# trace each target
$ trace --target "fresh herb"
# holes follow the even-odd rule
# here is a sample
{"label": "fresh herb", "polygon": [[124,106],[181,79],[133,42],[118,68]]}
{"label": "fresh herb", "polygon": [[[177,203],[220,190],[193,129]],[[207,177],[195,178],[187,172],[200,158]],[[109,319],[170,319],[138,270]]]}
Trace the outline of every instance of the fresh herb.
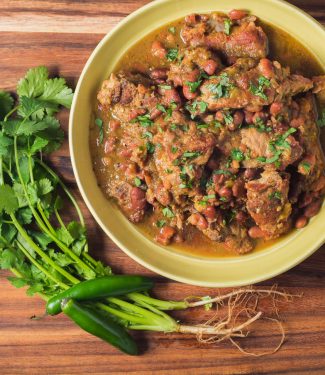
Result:
{"label": "fresh herb", "polygon": [[171,102],[170,105],[166,111],[165,110],[166,115],[164,119],[165,121],[169,120],[172,116],[173,111],[177,108],[177,104],[175,102]]}
{"label": "fresh herb", "polygon": [[249,88],[253,95],[261,97],[263,100],[267,100],[268,99],[264,91],[266,87],[267,88],[270,87],[271,83],[266,77],[262,76],[260,76],[258,80],[258,86],[257,86],[252,83],[250,84],[250,88]]}
{"label": "fresh herb", "polygon": [[173,88],[169,85],[159,85],[159,89],[160,88],[164,90],[170,90]]}
{"label": "fresh herb", "polygon": [[209,128],[209,124],[198,124],[196,125],[198,129],[202,129]]}
{"label": "fresh herb", "polygon": [[198,101],[196,100],[191,104],[186,105],[186,109],[191,113],[191,118],[194,119],[196,115],[197,110],[199,110],[200,113],[204,113],[207,109],[208,108],[208,104],[207,103],[203,101]]}
{"label": "fresh herb", "polygon": [[317,121],[317,125],[320,127],[325,127],[325,109],[323,109],[321,114],[318,120]]}
{"label": "fresh herb", "polygon": [[256,127],[259,133],[260,132],[270,132],[272,131],[272,127],[266,126],[261,118],[257,118],[255,122]]}
{"label": "fresh herb", "polygon": [[304,171],[306,174],[310,174],[309,173],[311,169],[311,164],[309,162],[303,161],[299,163],[299,167],[301,167]]}
{"label": "fresh herb", "polygon": [[143,127],[148,127],[152,126],[154,122],[150,119],[150,114],[148,113],[149,114],[141,115],[138,116],[130,122],[134,123],[138,123]]}
{"label": "fresh herb", "polygon": [[171,169],[167,168],[166,167],[165,171],[167,174],[171,174],[173,171]]}
{"label": "fresh herb", "polygon": [[147,152],[150,154],[153,154],[155,150],[155,145],[150,142],[147,142],[146,145]]}
{"label": "fresh herb", "polygon": [[281,200],[282,198],[282,193],[279,191],[275,191],[270,194],[269,195],[269,199],[271,200],[278,199],[276,200]]}
{"label": "fresh herb", "polygon": [[223,202],[227,202],[229,200],[225,197],[219,197],[219,200]]}
{"label": "fresh herb", "polygon": [[151,132],[147,131],[145,131],[142,136],[142,138],[146,138],[151,139],[153,138],[153,134]]}
{"label": "fresh herb", "polygon": [[232,115],[228,112],[225,112],[223,115],[224,120],[226,125],[228,125],[232,124],[234,120]]}
{"label": "fresh herb", "polygon": [[229,19],[225,19],[224,22],[224,30],[225,34],[229,36],[231,32],[232,21]]}
{"label": "fresh herb", "polygon": [[158,220],[156,221],[156,225],[158,228],[162,228],[164,225],[165,227],[166,221],[167,220]]}
{"label": "fresh herb", "polygon": [[161,104],[157,104],[156,107],[158,110],[164,113],[166,113],[166,111],[165,107]]}
{"label": "fresh herb", "polygon": [[214,94],[217,99],[225,97],[229,97],[230,93],[230,91],[234,86],[230,81],[228,76],[226,72],[221,74],[222,75],[215,77],[219,79],[219,83],[211,84],[207,85],[207,87],[210,91],[210,92]]}
{"label": "fresh herb", "polygon": [[177,125],[175,124],[171,124],[170,127],[170,129],[174,130],[173,131],[177,130]]}
{"label": "fresh herb", "polygon": [[209,200],[211,199],[215,199],[216,198],[216,194],[212,194],[204,196],[203,196],[202,200],[198,201],[199,204],[205,206],[207,205]]}
{"label": "fresh herb", "polygon": [[193,152],[187,151],[183,153],[182,158],[183,159],[193,159],[199,157],[202,153],[203,152],[195,151]]}
{"label": "fresh herb", "polygon": [[166,55],[166,59],[171,62],[175,61],[176,59],[177,61],[178,56],[178,52],[179,52],[177,48],[171,48],[173,49],[169,49]]}
{"label": "fresh herb", "polygon": [[179,147],[173,146],[171,148],[171,152],[175,154],[177,152],[178,148]]}
{"label": "fresh herb", "polygon": [[134,180],[135,187],[136,185],[138,187],[142,185],[142,181],[139,177],[135,177]]}
{"label": "fresh herb", "polygon": [[174,27],[169,27],[168,30],[171,34],[175,35],[176,31],[176,28]]}
{"label": "fresh herb", "polygon": [[233,175],[230,171],[226,170],[218,169],[220,170],[215,170],[214,169],[213,174],[218,175],[227,175],[231,176]]}
{"label": "fresh herb", "polygon": [[168,207],[164,207],[162,210],[163,215],[168,218],[172,218],[176,216],[174,214],[170,207],[166,206]]}
{"label": "fresh herb", "polygon": [[185,83],[189,88],[191,93],[194,93],[201,84],[202,82],[202,80],[197,80],[199,81],[189,82],[191,81],[186,81]]}
{"label": "fresh herb", "polygon": [[99,142],[102,143],[103,141],[104,135],[103,122],[100,118],[96,118],[95,123],[98,126],[99,130]]}
{"label": "fresh herb", "polygon": [[239,161],[243,161],[245,158],[244,154],[243,153],[243,152],[238,149],[232,149],[231,152],[231,156],[233,160]]}

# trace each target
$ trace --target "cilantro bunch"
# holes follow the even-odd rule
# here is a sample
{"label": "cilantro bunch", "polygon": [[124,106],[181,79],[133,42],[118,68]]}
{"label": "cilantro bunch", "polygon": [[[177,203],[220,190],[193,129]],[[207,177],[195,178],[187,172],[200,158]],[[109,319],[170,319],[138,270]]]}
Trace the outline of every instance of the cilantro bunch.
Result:
{"label": "cilantro bunch", "polygon": [[[84,220],[74,198],[54,171],[43,162],[42,156],[60,148],[64,135],[58,120],[54,116],[59,110],[60,106],[70,108],[73,94],[63,78],[50,78],[46,67],[38,67],[29,70],[24,78],[19,81],[17,88],[17,101],[7,92],[0,91],[0,268],[11,269],[16,276],[8,278],[16,287],[29,286],[27,294],[40,293],[46,298],[68,287],[82,279],[88,279],[110,273],[110,270],[94,260],[87,254],[88,250]],[[61,212],[66,199],[71,201],[76,210],[79,221],[64,222]]]}

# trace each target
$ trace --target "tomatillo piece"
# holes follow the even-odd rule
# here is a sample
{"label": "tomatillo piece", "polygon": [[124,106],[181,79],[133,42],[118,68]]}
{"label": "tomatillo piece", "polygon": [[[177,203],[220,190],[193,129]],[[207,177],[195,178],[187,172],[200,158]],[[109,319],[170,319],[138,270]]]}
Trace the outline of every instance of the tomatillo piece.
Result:
{"label": "tomatillo piece", "polygon": [[92,335],[96,336],[119,349],[125,353],[132,355],[138,354],[138,350],[136,344],[133,339],[123,327],[111,320],[105,315],[96,310],[81,304],[71,299],[63,299],[61,303],[61,308],[65,315],[66,315],[81,328]]}
{"label": "tomatillo piece", "polygon": [[65,298],[71,298],[78,301],[90,300],[122,295],[133,292],[144,291],[151,289],[153,286],[153,282],[150,278],[134,275],[111,275],[81,282],[75,285],[61,293],[49,299],[46,306],[46,310],[49,315],[55,315],[61,312],[61,301]]}

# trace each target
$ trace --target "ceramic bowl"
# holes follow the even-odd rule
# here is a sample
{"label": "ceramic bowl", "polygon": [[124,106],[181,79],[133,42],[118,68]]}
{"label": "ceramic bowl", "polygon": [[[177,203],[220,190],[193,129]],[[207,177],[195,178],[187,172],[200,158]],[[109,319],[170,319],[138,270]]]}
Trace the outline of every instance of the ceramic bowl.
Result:
{"label": "ceramic bowl", "polygon": [[94,217],[106,234],[129,256],[144,266],[166,277],[189,284],[204,286],[229,287],[251,284],[270,278],[287,270],[301,262],[319,248],[325,240],[325,208],[316,216],[306,228],[289,234],[264,250],[243,256],[216,258],[202,258],[180,253],[171,247],[162,247],[144,236],[137,228],[126,219],[116,206],[106,199],[97,185],[92,166],[88,142],[90,120],[96,94],[103,80],[107,78],[125,51],[151,31],[172,21],[194,12],[229,11],[235,8],[245,8],[265,21],[285,30],[307,47],[325,68],[325,51],[324,47],[325,31],[315,20],[299,9],[283,1],[277,0],[245,0],[244,5],[242,0],[156,0],[141,8],[127,17],[105,36],[92,53],[83,70],[77,86],[70,115],[69,133],[71,158],[76,180],[83,198]]}

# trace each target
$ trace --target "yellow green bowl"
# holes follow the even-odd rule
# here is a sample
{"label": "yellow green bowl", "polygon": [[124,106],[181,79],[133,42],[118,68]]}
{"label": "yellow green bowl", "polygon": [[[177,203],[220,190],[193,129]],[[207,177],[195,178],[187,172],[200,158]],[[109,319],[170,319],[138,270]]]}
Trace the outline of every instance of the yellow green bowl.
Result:
{"label": "yellow green bowl", "polygon": [[103,80],[108,76],[127,49],[151,31],[169,22],[194,12],[228,11],[235,8],[245,8],[265,21],[285,30],[302,43],[319,61],[325,68],[325,30],[315,20],[299,9],[283,1],[277,0],[195,0],[156,0],[141,8],[124,19],[117,27],[107,34],[92,53],[83,70],[77,86],[70,115],[69,134],[71,159],[76,179],[82,196],[95,219],[108,236],[129,256],[144,266],[166,277],[189,284],[204,286],[225,287],[251,284],[270,278],[287,270],[301,262],[319,248],[325,240],[325,208],[316,216],[306,228],[293,232],[266,249],[249,255],[227,258],[201,258],[180,253],[169,247],[165,248],[148,239],[132,224],[122,214],[115,206],[105,198],[98,186],[92,166],[88,143],[89,137],[89,124],[93,108],[94,98]]}

